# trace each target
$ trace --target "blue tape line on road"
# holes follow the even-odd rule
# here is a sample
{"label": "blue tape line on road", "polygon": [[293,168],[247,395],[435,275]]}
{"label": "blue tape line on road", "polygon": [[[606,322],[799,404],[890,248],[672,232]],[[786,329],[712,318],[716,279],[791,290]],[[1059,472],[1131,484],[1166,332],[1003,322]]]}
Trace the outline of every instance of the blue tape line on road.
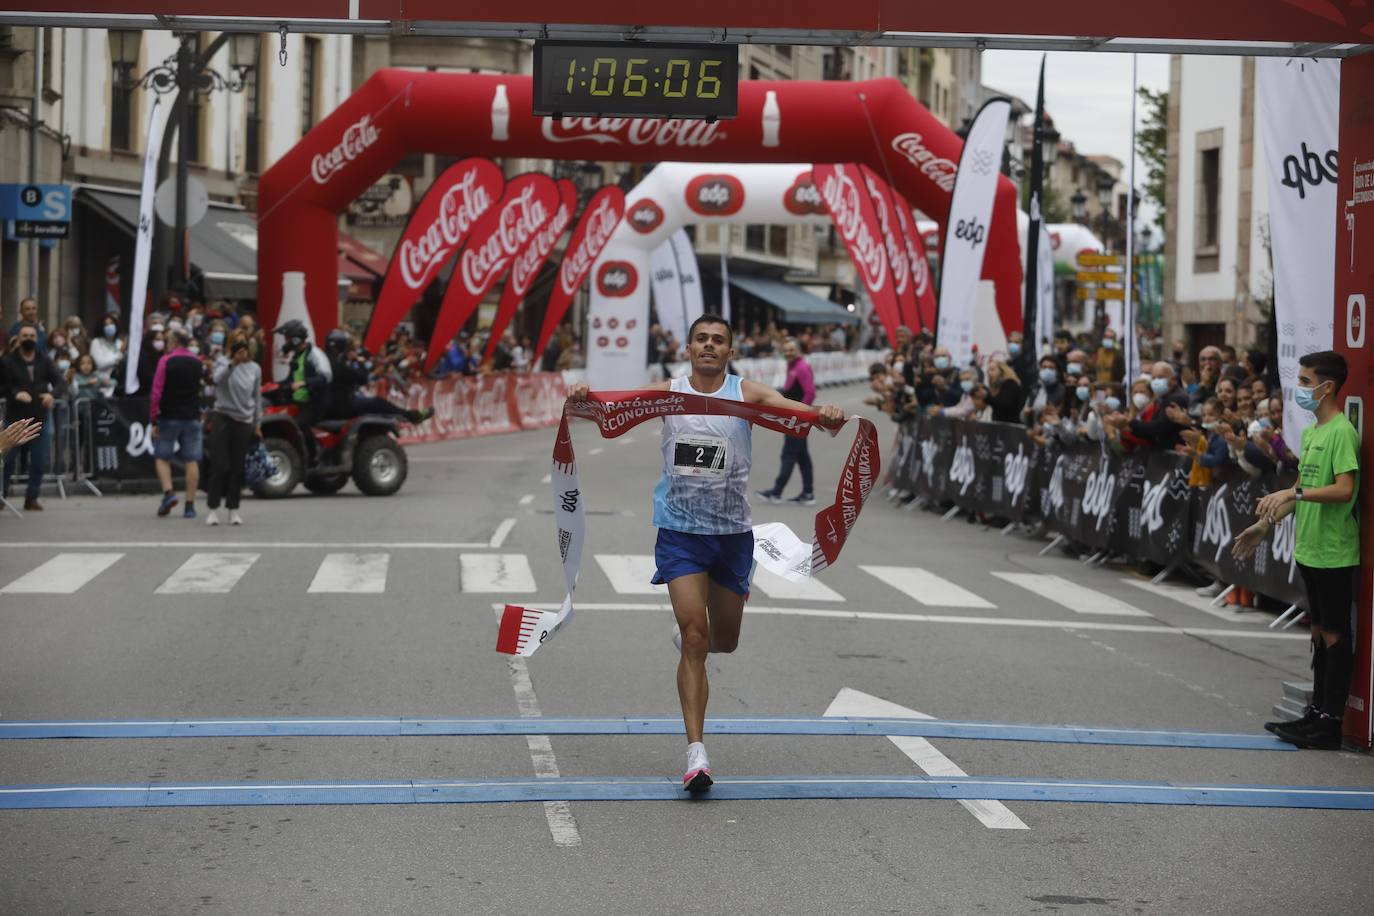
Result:
{"label": "blue tape line on road", "polygon": [[[683,721],[675,716],[611,718],[431,718],[199,720],[52,722],[0,722],[0,739],[41,739],[271,737],[464,736],[535,735],[682,735]],[[1296,748],[1268,734],[1227,733],[1010,724],[916,719],[813,717],[708,718],[705,731],[714,735],[891,736],[1103,745],[1278,751],[1292,751]]]}
{"label": "blue tape line on road", "polygon": [[[675,779],[664,777],[563,778],[451,780],[403,780],[361,783],[226,784],[94,786],[69,785],[0,787],[0,809],[44,809],[69,808],[458,803],[475,804],[562,801],[670,801],[686,799]],[[901,799],[1025,801],[1374,811],[1374,788],[1342,787],[1241,785],[1185,785],[1157,782],[1092,782],[1076,780],[981,777],[861,776],[757,777],[719,779],[704,799],[718,801],[824,799]]]}

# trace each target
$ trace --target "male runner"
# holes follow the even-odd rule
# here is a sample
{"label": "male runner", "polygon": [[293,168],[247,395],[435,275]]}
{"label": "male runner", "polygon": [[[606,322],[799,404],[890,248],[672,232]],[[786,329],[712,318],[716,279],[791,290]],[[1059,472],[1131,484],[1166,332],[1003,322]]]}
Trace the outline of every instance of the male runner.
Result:
{"label": "male runner", "polygon": [[[752,520],[747,495],[751,456],[751,427],[745,419],[697,415],[665,417],[661,441],[665,470],[654,492],[653,523],[659,530],[655,551],[657,569],[652,582],[667,584],[677,626],[673,638],[680,651],[677,682],[688,743],[684,790],[694,793],[707,790],[713,781],[702,738],[709,691],[705,663],[707,651],[731,653],[737,646],[745,600],[748,596],[753,554]],[[770,387],[727,374],[726,368],[733,355],[731,326],[721,316],[704,313],[689,329],[687,349],[692,368],[689,376],[646,386],[650,390],[703,395],[768,406],[810,410],[810,406],[787,398]],[[837,427],[844,422],[843,412],[836,406],[817,407],[821,426]],[[584,400],[589,387],[580,383],[570,389],[569,400]]]}

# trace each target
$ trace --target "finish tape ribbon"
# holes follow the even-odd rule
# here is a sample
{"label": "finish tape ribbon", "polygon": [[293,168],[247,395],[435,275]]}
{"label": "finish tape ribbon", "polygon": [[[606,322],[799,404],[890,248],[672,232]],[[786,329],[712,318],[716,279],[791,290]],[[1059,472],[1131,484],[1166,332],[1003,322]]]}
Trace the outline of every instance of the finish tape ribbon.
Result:
{"label": "finish tape ribbon", "polygon": [[[550,476],[555,520],[567,594],[557,612],[506,604],[501,621],[495,650],[509,655],[530,656],[573,618],[573,596],[579,575],[586,530],[584,503],[568,421],[570,416],[592,420],[606,439],[614,439],[647,420],[673,416],[703,415],[732,416],[785,435],[804,438],[818,425],[819,415],[814,411],[764,406],[694,394],[665,391],[634,390],[589,393],[585,400],[565,404],[553,452]],[[881,471],[876,425],[863,417],[850,417],[859,425],[838,483],[834,503],[816,513],[809,558],[799,540],[781,523],[755,527],[756,557],[792,580],[812,576],[835,562]],[[788,540],[803,548],[800,558],[790,547]],[[833,437],[840,431],[838,427],[828,430]]]}

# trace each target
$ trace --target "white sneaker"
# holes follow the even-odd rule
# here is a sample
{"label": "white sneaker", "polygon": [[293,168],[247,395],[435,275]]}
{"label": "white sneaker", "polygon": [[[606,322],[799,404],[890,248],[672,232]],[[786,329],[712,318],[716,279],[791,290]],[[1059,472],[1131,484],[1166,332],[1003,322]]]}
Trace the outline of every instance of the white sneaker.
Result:
{"label": "white sneaker", "polygon": [[687,752],[687,766],[683,779],[683,790],[692,793],[705,792],[712,784],[709,760],[702,742],[693,742],[688,745]]}
{"label": "white sneaker", "polygon": [[237,510],[230,511],[230,524],[236,526],[242,526],[244,522],[242,516]]}
{"label": "white sneaker", "polygon": [[672,641],[677,650],[681,653],[682,649],[682,638],[680,628],[676,623],[673,628]]}
{"label": "white sneaker", "polygon": [[1214,581],[1212,584],[1196,588],[1195,593],[1201,597],[1210,598],[1214,598],[1220,595],[1225,589],[1226,585],[1219,581]]}
{"label": "white sneaker", "polygon": [[205,524],[208,526],[218,526],[220,523],[218,510],[214,509],[207,510]]}

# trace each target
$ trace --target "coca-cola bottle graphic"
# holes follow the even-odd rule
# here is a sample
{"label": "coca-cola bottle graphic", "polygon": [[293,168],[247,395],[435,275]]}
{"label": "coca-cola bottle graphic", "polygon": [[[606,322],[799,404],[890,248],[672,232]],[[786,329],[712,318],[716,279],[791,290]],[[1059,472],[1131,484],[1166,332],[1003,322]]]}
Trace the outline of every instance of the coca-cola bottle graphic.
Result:
{"label": "coca-cola bottle graphic", "polygon": [[496,141],[509,141],[509,128],[510,108],[505,84],[497,84],[491,108],[491,117],[492,129],[491,140]]}
{"label": "coca-cola bottle graphic", "polygon": [[[277,327],[291,320],[299,320],[304,324],[309,332],[312,343],[317,342],[307,304],[305,273],[300,271],[285,271],[282,276],[282,298],[277,320]],[[278,345],[272,348],[272,372],[274,381],[281,382],[286,378],[289,372],[289,362],[287,357],[281,353]]]}
{"label": "coca-cola bottle graphic", "polygon": [[780,110],[775,91],[769,90],[766,95],[762,113],[762,145],[766,148],[774,148],[779,146]]}

